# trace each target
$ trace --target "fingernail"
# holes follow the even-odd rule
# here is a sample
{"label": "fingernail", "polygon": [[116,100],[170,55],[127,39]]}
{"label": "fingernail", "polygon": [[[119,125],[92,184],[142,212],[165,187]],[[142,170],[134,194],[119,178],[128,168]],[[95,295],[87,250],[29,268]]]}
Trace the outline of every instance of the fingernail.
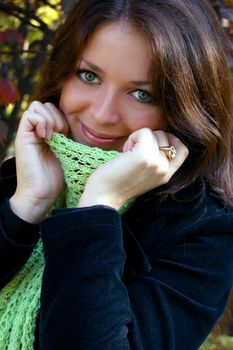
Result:
{"label": "fingernail", "polygon": [[53,130],[49,130],[47,134],[47,140],[50,140],[51,139],[53,134]]}
{"label": "fingernail", "polygon": [[45,139],[46,137],[46,128],[43,129],[42,137]]}

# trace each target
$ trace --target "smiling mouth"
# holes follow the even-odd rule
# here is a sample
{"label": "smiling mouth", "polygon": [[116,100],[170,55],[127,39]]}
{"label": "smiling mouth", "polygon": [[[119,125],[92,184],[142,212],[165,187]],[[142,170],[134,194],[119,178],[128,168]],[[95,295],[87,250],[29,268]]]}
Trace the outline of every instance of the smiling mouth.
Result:
{"label": "smiling mouth", "polygon": [[112,144],[121,139],[123,138],[121,137],[115,136],[98,133],[89,128],[83,124],[81,122],[81,125],[83,133],[88,140],[93,143],[103,145],[107,145]]}

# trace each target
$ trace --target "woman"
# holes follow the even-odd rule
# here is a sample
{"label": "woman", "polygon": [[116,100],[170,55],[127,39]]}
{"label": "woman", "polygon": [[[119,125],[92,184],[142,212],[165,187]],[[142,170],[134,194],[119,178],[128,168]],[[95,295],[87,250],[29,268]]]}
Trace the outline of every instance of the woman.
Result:
{"label": "woman", "polygon": [[[1,299],[3,314],[1,326],[3,330],[0,340],[1,348],[24,349],[163,349],[198,349],[223,311],[232,286],[233,256],[232,123],[229,81],[222,44],[222,34],[213,12],[205,0],[180,0],[150,1],[130,0],[118,1],[81,0],[73,9],[58,33],[44,73],[37,98],[22,116],[16,139],[16,170],[12,159],[2,165],[1,176]],[[63,169],[52,150],[54,132],[62,133],[70,139],[63,138],[66,151],[74,144],[92,154],[98,146],[104,158],[112,150],[120,152],[90,174],[80,197],[71,208],[59,208],[55,202],[64,188]],[[39,227],[45,256],[42,287],[37,267],[40,262],[38,245],[32,250],[39,237]],[[82,157],[77,155],[72,164],[81,163]],[[40,305],[36,304],[35,295],[40,296]],[[57,209],[49,213],[54,204]],[[85,152],[83,159],[89,161]],[[123,214],[118,213],[127,206]]]}

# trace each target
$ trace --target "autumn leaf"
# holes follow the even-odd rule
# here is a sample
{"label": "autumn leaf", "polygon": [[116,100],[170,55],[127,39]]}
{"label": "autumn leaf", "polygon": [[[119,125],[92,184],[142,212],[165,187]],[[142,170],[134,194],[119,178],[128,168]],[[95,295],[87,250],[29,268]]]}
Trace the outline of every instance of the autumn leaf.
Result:
{"label": "autumn leaf", "polygon": [[0,32],[0,42],[4,42],[4,41],[10,44],[18,45],[23,46],[25,40],[21,34],[16,31],[15,31],[11,29],[7,29],[6,31],[2,32]]}
{"label": "autumn leaf", "polygon": [[0,80],[0,104],[5,105],[7,105],[11,103],[14,103],[20,99],[20,94],[17,87],[14,83],[14,82],[7,78]]}

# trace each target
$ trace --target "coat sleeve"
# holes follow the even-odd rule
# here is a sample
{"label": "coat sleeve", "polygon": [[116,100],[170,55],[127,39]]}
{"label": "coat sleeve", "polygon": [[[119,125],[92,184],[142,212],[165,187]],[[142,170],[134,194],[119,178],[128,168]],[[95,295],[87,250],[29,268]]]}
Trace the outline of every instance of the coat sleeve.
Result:
{"label": "coat sleeve", "polygon": [[83,350],[101,350],[105,349],[118,350],[196,350],[200,345],[223,310],[232,284],[232,234],[214,233],[202,232],[201,226],[192,234],[174,244],[170,249],[157,259],[151,259],[151,265],[147,272],[137,274],[127,280],[123,279],[126,254],[124,246],[121,219],[116,211],[108,207],[97,206],[90,208],[74,209],[64,213],[58,211],[41,225],[46,264],[43,278],[41,302],[41,313],[39,331],[39,340],[41,349],[46,350],[78,349]]}
{"label": "coat sleeve", "polygon": [[11,159],[3,164],[0,170],[0,289],[9,281],[12,276],[24,263],[30,255],[39,235],[39,226],[28,223],[21,219],[12,212],[9,203],[9,199],[15,191],[16,184],[16,180],[14,163],[14,159]]}
{"label": "coat sleeve", "polygon": [[39,227],[36,225],[32,225],[22,220],[13,213],[10,208],[8,200],[5,200],[0,206],[0,289],[5,285],[19,268],[23,265],[30,255],[36,242],[38,238]]}

